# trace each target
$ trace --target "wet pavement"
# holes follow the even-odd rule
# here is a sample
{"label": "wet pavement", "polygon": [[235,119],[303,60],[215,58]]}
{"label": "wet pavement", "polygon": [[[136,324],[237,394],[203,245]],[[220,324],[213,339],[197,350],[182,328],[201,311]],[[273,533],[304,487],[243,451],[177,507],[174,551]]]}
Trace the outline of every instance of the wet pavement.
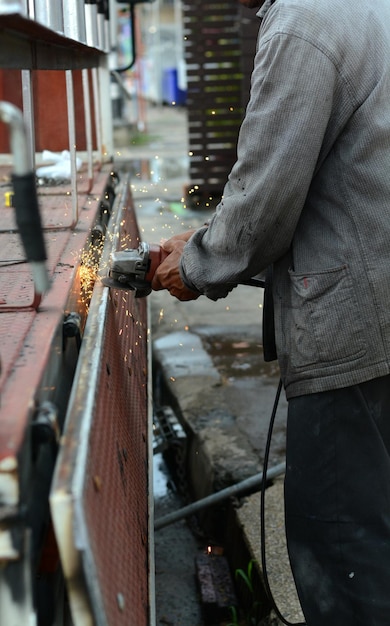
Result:
{"label": "wet pavement", "polygon": [[[197,500],[261,472],[267,432],[279,378],[277,365],[264,363],[261,352],[262,289],[240,285],[226,299],[214,302],[202,297],[196,301],[181,303],[165,292],[154,293],[149,297],[151,332],[156,386],[155,401],[158,405],[170,404],[187,434],[187,457],[188,493],[180,493],[170,476],[160,455],[155,459],[156,469],[155,519],[181,507],[193,499]],[[195,557],[206,550],[209,543],[224,543],[233,571],[238,568],[246,569],[250,558],[260,562],[260,512],[259,493],[254,493],[199,517],[200,526],[181,520],[156,532],[156,625],[199,626],[204,625],[195,578]],[[188,206],[184,191],[188,186],[188,153],[185,109],[148,106],[147,111],[147,142],[132,142],[131,133],[117,131],[118,164],[132,171],[134,181],[132,190],[139,224],[144,241],[157,242],[189,228],[201,226],[212,211],[206,206],[200,206],[195,210]],[[272,587],[286,617],[295,621],[302,619],[288,563],[284,540],[282,479],[277,479],[274,487],[267,490],[266,512],[268,566]],[[270,455],[270,467],[284,460],[286,405],[284,397],[280,401]],[[230,538],[226,536],[226,517],[229,517],[228,528]]]}
{"label": "wet pavement", "polygon": [[[202,549],[203,542],[195,536],[185,521],[179,521],[174,524],[158,531],[155,536],[156,568],[156,625],[161,626],[203,626],[202,608],[199,599],[195,575],[195,557]],[[159,518],[167,514],[180,509],[183,504],[183,499],[177,492],[162,456],[159,454],[154,457],[154,479],[155,517]]]}

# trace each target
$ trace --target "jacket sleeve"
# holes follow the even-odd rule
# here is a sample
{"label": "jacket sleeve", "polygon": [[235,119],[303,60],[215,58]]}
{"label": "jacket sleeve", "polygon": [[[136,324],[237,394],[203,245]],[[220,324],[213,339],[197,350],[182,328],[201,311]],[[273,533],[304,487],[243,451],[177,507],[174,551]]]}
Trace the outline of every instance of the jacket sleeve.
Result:
{"label": "jacket sleeve", "polygon": [[304,39],[276,31],[272,36],[260,37],[252,78],[251,96],[238,138],[237,160],[231,171],[220,202],[208,226],[196,232],[184,248],[181,267],[182,278],[188,286],[215,300],[226,295],[234,286],[256,275],[286,253],[291,243],[319,157],[324,136],[331,116],[337,77],[336,68],[326,55]]}

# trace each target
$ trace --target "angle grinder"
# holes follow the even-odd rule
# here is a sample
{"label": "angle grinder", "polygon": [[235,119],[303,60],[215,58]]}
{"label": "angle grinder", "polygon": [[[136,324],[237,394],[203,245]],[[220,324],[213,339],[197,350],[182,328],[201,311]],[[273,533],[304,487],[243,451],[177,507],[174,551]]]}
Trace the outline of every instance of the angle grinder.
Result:
{"label": "angle grinder", "polygon": [[[108,275],[101,279],[104,285],[115,289],[135,291],[135,297],[143,297],[147,296],[152,292],[151,283],[156,269],[169,254],[158,244],[141,242],[137,249],[127,249],[116,251],[111,254]],[[263,277],[258,276],[241,282],[241,284],[265,288],[265,282]]]}
{"label": "angle grinder", "polygon": [[151,282],[157,268],[168,254],[160,245],[146,242],[141,242],[137,249],[127,249],[116,251],[111,254],[108,275],[102,278],[103,285],[117,289],[135,291],[135,297],[145,297],[151,293]]}

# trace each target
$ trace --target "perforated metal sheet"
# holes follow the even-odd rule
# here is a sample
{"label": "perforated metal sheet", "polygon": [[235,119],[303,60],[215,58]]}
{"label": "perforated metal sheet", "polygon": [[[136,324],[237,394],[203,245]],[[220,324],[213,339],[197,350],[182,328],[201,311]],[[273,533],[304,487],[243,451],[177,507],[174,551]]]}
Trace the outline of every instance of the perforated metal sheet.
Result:
{"label": "perforated metal sheet", "polygon": [[[149,429],[147,299],[135,299],[134,292],[118,292],[96,284],[91,304],[71,400],[69,406],[64,440],[54,482],[51,501],[57,536],[74,609],[78,599],[72,594],[73,582],[77,579],[77,593],[82,579],[95,624],[107,626],[141,626],[152,623],[149,597],[150,565],[150,533],[151,523],[149,481],[150,434]],[[138,246],[139,237],[130,194],[127,188],[113,210],[117,225],[114,248]],[[72,519],[71,541],[74,554],[69,558],[69,530],[63,524],[62,506],[65,500]],[[79,619],[74,611],[75,625],[90,623]]]}
{"label": "perforated metal sheet", "polygon": [[105,338],[92,428],[90,435],[88,459],[86,469],[83,500],[91,550],[94,554],[98,585],[103,597],[104,609],[110,625],[147,624],[148,612],[148,478],[147,455],[148,440],[147,417],[146,320],[146,300],[135,300],[132,295],[125,297],[114,292],[108,303]]}

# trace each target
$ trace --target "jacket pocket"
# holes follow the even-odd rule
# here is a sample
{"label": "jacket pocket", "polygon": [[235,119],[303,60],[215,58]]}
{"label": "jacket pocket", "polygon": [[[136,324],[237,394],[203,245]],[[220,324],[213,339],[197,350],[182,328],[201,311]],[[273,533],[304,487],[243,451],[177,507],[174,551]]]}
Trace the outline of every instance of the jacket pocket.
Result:
{"label": "jacket pocket", "polygon": [[364,328],[352,280],[347,265],[337,268],[315,273],[299,274],[290,269],[289,273],[291,282],[291,330],[290,361],[292,366],[297,368],[306,366],[311,364],[340,363],[351,360],[357,359],[365,354],[366,349],[364,337]]}

